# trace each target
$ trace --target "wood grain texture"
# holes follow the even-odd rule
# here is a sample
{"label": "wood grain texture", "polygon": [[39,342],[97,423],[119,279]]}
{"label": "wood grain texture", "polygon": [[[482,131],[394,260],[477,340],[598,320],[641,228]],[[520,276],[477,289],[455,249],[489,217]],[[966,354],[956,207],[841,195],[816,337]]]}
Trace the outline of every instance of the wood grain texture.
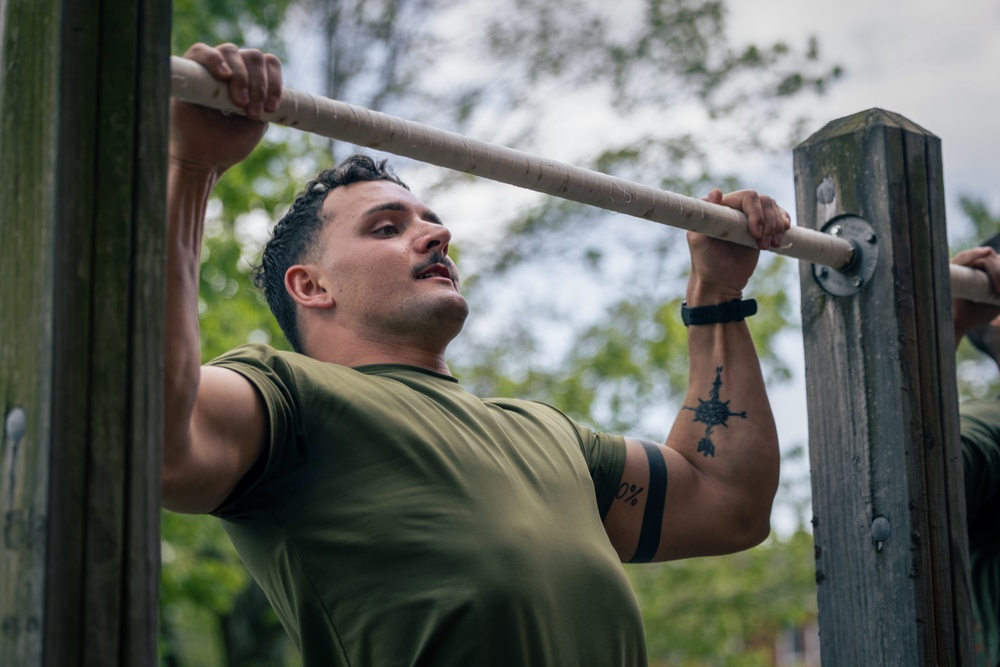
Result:
{"label": "wood grain texture", "polygon": [[[864,665],[906,666],[969,664],[972,648],[969,620],[968,571],[959,447],[950,286],[938,139],[906,119],[886,111],[875,109],[831,123],[796,149],[794,156],[799,224],[816,230],[838,215],[856,215],[871,224],[879,241],[879,261],[871,281],[855,296],[833,297],[822,290],[806,264],[800,266],[805,353],[822,660],[825,667]],[[821,201],[816,190],[825,179],[833,184],[834,200]],[[873,523],[890,534],[882,542],[874,538]]]}
{"label": "wood grain texture", "polygon": [[[160,436],[162,432],[162,298],[168,72],[169,2],[101,0],[97,5],[65,1],[12,0],[4,23],[3,156],[14,176],[0,184],[5,236],[20,239],[24,247],[5,246],[0,307],[33,313],[12,332],[3,317],[0,400],[5,411],[22,404],[34,429],[24,441],[36,471],[17,480],[34,495],[37,548],[27,557],[0,571],[0,613],[17,614],[8,627],[38,626],[36,634],[0,632],[0,665],[147,665],[156,663]],[[8,613],[6,588],[31,581],[31,600]],[[21,66],[36,55],[44,63],[43,90],[36,81],[21,81]],[[43,29],[28,18],[37,12],[51,18]],[[28,370],[8,374],[7,365]],[[22,499],[16,512],[30,511]],[[16,117],[8,127],[8,107]]]}
{"label": "wood grain texture", "polygon": [[[0,225],[3,241],[0,245],[0,419],[4,419],[0,480],[0,665],[41,665],[47,541],[51,403],[53,361],[51,351],[54,289],[51,252],[56,204],[53,198],[57,127],[51,112],[58,95],[58,70],[50,56],[32,44],[57,42],[59,33],[58,15],[51,3],[10,0],[4,7],[3,70],[0,74],[0,158],[5,166],[0,185]],[[18,438],[6,428],[6,419],[17,409],[23,410],[25,429]]]}

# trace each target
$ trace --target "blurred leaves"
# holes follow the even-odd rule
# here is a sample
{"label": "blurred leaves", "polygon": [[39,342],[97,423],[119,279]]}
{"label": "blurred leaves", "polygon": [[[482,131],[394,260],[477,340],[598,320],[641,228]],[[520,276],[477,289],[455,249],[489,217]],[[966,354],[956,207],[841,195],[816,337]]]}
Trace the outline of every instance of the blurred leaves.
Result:
{"label": "blurred leaves", "polygon": [[816,607],[812,535],[800,528],[788,537],[773,535],[763,545],[748,551],[725,556],[628,567],[628,572],[641,606],[645,623],[650,663],[676,667],[761,667],[773,665],[774,639],[781,631],[799,627],[815,619]]}
{"label": "blurred leaves", "polygon": [[[164,512],[162,519],[162,528],[165,536],[170,536],[174,539],[164,539],[163,548],[164,571],[161,581],[161,594],[166,601],[175,600],[205,607],[220,615],[230,612],[234,595],[246,585],[248,577],[245,571],[232,567],[232,562],[238,558],[234,549],[226,536],[213,529],[214,521],[205,521],[203,517]],[[168,604],[165,612],[168,617],[173,613]]]}
{"label": "blurred leaves", "polygon": [[807,88],[820,92],[841,73],[840,68],[821,65],[817,40],[809,40],[803,59],[790,59],[793,49],[786,43],[732,47],[725,27],[726,10],[723,2],[699,0],[651,0],[641,3],[598,4],[584,0],[565,0],[556,4],[542,0],[514,0],[514,10],[492,16],[487,31],[491,50],[521,68],[526,85],[541,85],[553,80],[572,85],[586,85],[599,80],[609,86],[613,103],[620,108],[676,102],[680,97],[677,83],[682,81],[684,96],[690,92],[714,114],[724,113],[745,101],[748,90],[734,84],[734,75],[749,70],[755,74],[754,87],[768,95],[793,95]]}
{"label": "blurred leaves", "polygon": [[232,3],[225,0],[173,0],[173,19],[171,41],[172,54],[181,55],[190,46],[199,41],[212,45],[230,42],[240,45],[252,45],[283,56],[285,52],[278,32],[294,0],[244,0],[239,3]]}

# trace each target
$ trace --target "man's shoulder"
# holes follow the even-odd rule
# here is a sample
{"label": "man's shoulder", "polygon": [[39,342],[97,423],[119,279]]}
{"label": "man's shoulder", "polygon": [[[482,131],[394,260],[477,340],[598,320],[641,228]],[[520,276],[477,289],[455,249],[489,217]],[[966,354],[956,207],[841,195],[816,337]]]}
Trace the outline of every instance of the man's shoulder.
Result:
{"label": "man's shoulder", "polygon": [[564,418],[569,419],[561,410],[547,403],[541,401],[521,398],[499,397],[480,398],[486,404],[494,406],[502,410],[509,411],[553,415],[558,415]]}
{"label": "man's shoulder", "polygon": [[260,344],[248,343],[234,348],[210,360],[206,365],[215,366],[221,366],[229,364],[244,363],[252,365],[269,364],[279,360],[284,363],[298,363],[302,360],[308,360],[308,357],[295,352],[278,349],[266,344]]}
{"label": "man's shoulder", "polygon": [[550,428],[563,429],[568,429],[575,433],[578,439],[582,439],[595,431],[571,417],[561,409],[547,403],[537,400],[514,398],[494,398],[481,399],[485,404],[498,408],[515,419],[547,424]]}
{"label": "man's shoulder", "polygon": [[246,344],[234,348],[210,361],[206,365],[213,366],[236,367],[253,367],[261,369],[269,369],[279,372],[304,372],[351,373],[352,369],[340,365],[322,361],[294,351],[278,349],[266,344]]}
{"label": "man's shoulder", "polygon": [[353,369],[340,365],[322,361],[296,352],[278,349],[262,344],[248,344],[234,348],[210,361],[206,365],[227,368],[243,375],[259,388],[266,384],[283,387],[289,391],[325,391],[331,388],[352,386],[363,376]]}

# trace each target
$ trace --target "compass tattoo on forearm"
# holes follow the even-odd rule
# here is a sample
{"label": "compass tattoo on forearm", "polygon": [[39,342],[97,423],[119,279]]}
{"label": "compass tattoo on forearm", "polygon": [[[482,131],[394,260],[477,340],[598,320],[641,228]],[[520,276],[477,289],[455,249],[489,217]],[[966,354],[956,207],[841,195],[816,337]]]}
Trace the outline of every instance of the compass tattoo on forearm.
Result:
{"label": "compass tattoo on forearm", "polygon": [[698,398],[699,405],[695,407],[683,406],[683,409],[695,412],[694,422],[700,422],[706,424],[705,436],[699,441],[697,451],[701,453],[706,457],[715,455],[715,446],[711,439],[711,435],[714,427],[720,425],[728,428],[727,420],[731,417],[747,418],[747,412],[734,412],[729,409],[729,401],[723,401],[719,399],[720,389],[722,385],[721,376],[723,367],[716,367],[716,377],[713,383],[708,401]]}

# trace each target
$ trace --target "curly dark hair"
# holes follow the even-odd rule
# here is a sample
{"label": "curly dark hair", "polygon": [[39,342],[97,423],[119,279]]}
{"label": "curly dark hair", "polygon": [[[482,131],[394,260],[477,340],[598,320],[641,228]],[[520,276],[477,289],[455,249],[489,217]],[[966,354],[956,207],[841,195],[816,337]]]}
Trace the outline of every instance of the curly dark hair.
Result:
{"label": "curly dark hair", "polygon": [[264,248],[260,264],[253,269],[253,283],[262,291],[271,310],[288,341],[296,352],[303,352],[298,326],[296,304],[285,289],[284,276],[290,267],[302,261],[315,245],[326,220],[322,212],[323,204],[328,193],[337,187],[365,181],[388,181],[409,189],[407,185],[396,176],[385,160],[377,162],[367,155],[354,154],[332,169],[325,170],[310,181],[296,197],[289,210],[275,225]]}

